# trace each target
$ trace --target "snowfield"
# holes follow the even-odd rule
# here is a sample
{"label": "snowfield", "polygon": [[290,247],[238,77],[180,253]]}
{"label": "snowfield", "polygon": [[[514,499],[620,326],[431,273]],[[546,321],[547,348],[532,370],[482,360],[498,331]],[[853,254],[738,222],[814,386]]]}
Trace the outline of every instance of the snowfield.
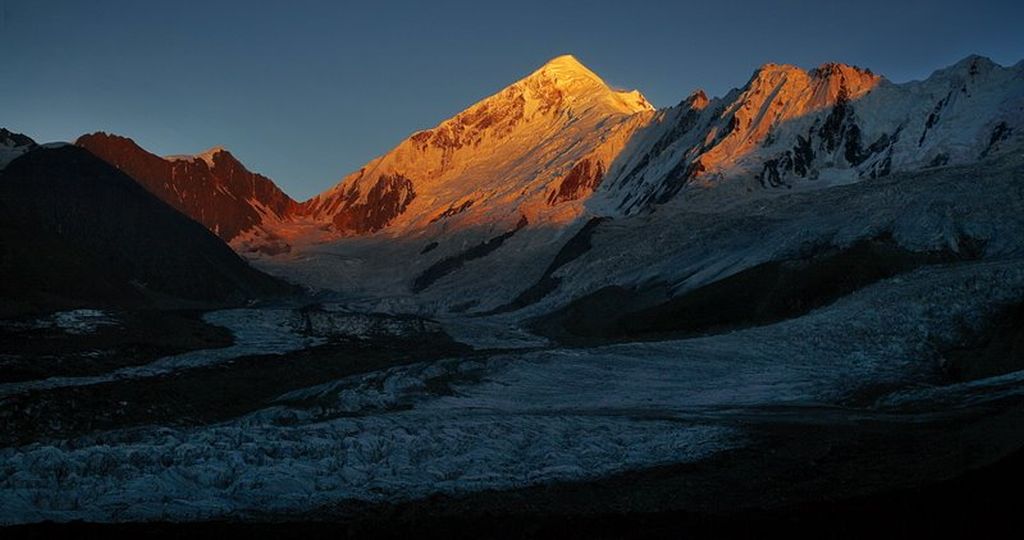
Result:
{"label": "snowfield", "polygon": [[[636,286],[663,281],[680,293],[766,262],[796,257],[814,247],[847,247],[861,241],[889,235],[899,247],[916,252],[946,250],[963,253],[971,242],[981,247],[985,258],[1021,256],[1024,252],[1024,151],[1019,149],[997,159],[977,164],[894,175],[826,189],[804,185],[791,190],[759,191],[741,195],[719,188],[687,190],[654,213],[604,221],[592,232],[591,247],[553,273],[562,283],[537,303],[501,318],[488,318],[479,324],[512,329],[522,320],[551,311],[576,298],[609,285]],[[525,228],[487,256],[469,261],[416,295],[409,292],[413,280],[429,268],[433,260],[420,254],[426,240],[377,236],[354,238],[296,248],[292,255],[253,261],[262,270],[314,287],[343,292],[342,299],[359,309],[391,313],[417,313],[443,319],[467,305],[465,313],[483,313],[506,304],[535,283],[562,247],[582,228],[585,218],[566,228]],[[472,240],[453,230],[448,241],[464,247],[473,246]],[[509,342],[530,342],[509,329]]]}

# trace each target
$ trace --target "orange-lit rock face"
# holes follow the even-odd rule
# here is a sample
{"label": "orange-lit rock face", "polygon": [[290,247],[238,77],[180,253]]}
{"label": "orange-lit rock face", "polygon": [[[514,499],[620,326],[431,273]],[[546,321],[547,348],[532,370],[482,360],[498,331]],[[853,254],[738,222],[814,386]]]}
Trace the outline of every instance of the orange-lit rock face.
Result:
{"label": "orange-lit rock face", "polygon": [[817,155],[825,166],[846,146],[852,147],[855,162],[870,150],[876,156],[882,138],[864,143],[864,152],[858,152],[851,104],[865,97],[883,80],[869,71],[840,64],[827,64],[810,71],[787,65],[768,64],[758,70],[744,87],[712,101],[701,91],[694,92],[676,107],[659,111],[631,142],[631,151],[609,167],[597,206],[612,212],[634,213],[671,199],[685,186],[719,185],[720,181],[763,177],[767,185],[786,174],[806,177],[813,174],[810,162]]}
{"label": "orange-lit rock face", "polygon": [[603,178],[605,171],[604,163],[598,161],[594,162],[589,159],[583,159],[575,165],[559,184],[556,190],[552,191],[548,198],[548,203],[553,205],[561,202],[579,199],[594,191]]}
{"label": "orange-lit rock face", "polygon": [[826,64],[809,72],[791,65],[768,64],[758,70],[739,96],[724,109],[720,116],[724,125],[710,131],[705,142],[705,149],[696,160],[706,172],[716,172],[727,168],[762,143],[775,128],[787,122],[861,97],[877,85],[882,78],[868,71],[841,64]]}
{"label": "orange-lit rock face", "polygon": [[348,191],[349,197],[340,199],[341,204],[333,219],[333,226],[340,231],[349,231],[359,234],[375,232],[386,226],[394,216],[400,215],[416,196],[412,183],[408,178],[397,174],[393,175],[381,175],[363,199],[355,190]]}
{"label": "orange-lit rock face", "polygon": [[[623,170],[613,170],[621,154],[640,132],[667,121],[669,112],[656,112],[640,93],[614,90],[570,55],[551,60],[535,72],[429,130],[417,132],[328,191],[298,205],[264,177],[249,172],[227,152],[216,148],[199,156],[163,158],[147,153],[128,139],[101,134],[83,136],[77,143],[128,173],[155,194],[229,241],[265,244],[287,239],[364,235],[382,231],[396,235],[478,228],[509,228],[525,216],[531,224],[556,225],[574,220],[607,178],[622,177]],[[743,89],[726,100],[711,100],[700,90],[683,101],[671,132],[655,145],[654,153],[666,150],[678,137],[700,135],[687,151],[687,158],[670,172],[661,197],[634,197],[633,203],[664,201],[685,183],[700,182],[730,168],[769,138],[778,125],[864,95],[881,80],[870,72],[830,63],[810,72],[791,66],[769,64],[760,69]]]}
{"label": "orange-lit rock face", "polygon": [[78,138],[77,144],[126,173],[154,194],[181,212],[204,225],[226,241],[232,241],[241,234],[263,224],[289,219],[300,212],[301,206],[285,194],[269,179],[249,171],[226,150],[215,148],[200,155],[163,158],[145,151],[130,139],[103,133],[95,133]]}
{"label": "orange-lit rock face", "polygon": [[[620,153],[634,132],[653,116],[653,107],[637,92],[616,91],[569,55],[552,60],[532,74],[435,127],[412,135],[389,153],[373,161],[325,193],[307,202],[310,215],[320,222],[331,224],[336,234],[351,235],[385,228],[395,233],[434,228],[446,230],[503,222],[513,225],[525,214],[531,223],[559,222],[574,218],[583,206],[581,201],[599,185],[607,165]],[[374,201],[386,201],[372,216],[363,209],[374,206]]]}
{"label": "orange-lit rock face", "polygon": [[691,109],[696,110],[703,110],[709,103],[708,97],[702,89],[697,90],[685,99],[683,103]]}
{"label": "orange-lit rock face", "polygon": [[[418,132],[329,191],[308,202],[309,213],[318,222],[331,224],[336,235],[353,235],[385,229],[397,234],[437,227],[448,230],[501,222],[510,225],[523,214],[533,223],[562,223],[576,217],[591,194],[601,185],[612,166],[637,132],[662,120],[640,93],[611,90],[600,78],[569,55],[552,60],[537,71],[430,130]],[[688,111],[679,130],[702,131],[690,150],[688,160],[674,173],[677,185],[704,180],[729,169],[764,143],[778,125],[856,99],[870,91],[882,79],[871,72],[840,64],[827,64],[809,72],[793,66],[768,64],[760,69],[743,89],[726,100],[711,101],[701,90],[692,94],[680,105]],[[366,210],[376,200],[386,201],[371,215]],[[474,203],[456,212],[450,210],[471,199]],[[397,176],[409,181],[400,185],[386,179]]]}
{"label": "orange-lit rock face", "polygon": [[83,137],[78,143],[127,172],[157,195],[227,239],[240,251],[275,252],[286,240],[297,247],[352,236],[402,237],[436,247],[444,234],[456,233],[438,252],[520,230],[520,223],[529,223],[526,236],[547,228],[555,233],[585,212],[600,215],[632,215],[671,201],[687,185],[700,200],[728,204],[762,188],[824,187],[911,170],[970,162],[1013,146],[1021,119],[1019,68],[1003,68],[983,58],[971,57],[924,80],[895,86],[866,70],[841,64],[826,64],[810,71],[787,65],[768,64],[757,70],[745,86],[713,100],[698,89],[676,106],[655,111],[639,92],[616,91],[571,56],[563,56],[431,129],[417,132],[317,197],[298,205],[265,179],[246,170],[226,151],[215,149],[198,156],[163,159],[143,151],[127,139],[100,134]]}

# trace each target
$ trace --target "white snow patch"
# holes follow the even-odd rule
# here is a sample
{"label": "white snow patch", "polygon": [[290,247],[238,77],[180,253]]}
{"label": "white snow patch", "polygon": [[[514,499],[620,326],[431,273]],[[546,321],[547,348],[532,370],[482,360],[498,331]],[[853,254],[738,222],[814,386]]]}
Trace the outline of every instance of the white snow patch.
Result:
{"label": "white snow patch", "polygon": [[80,335],[94,333],[102,327],[119,325],[119,322],[116,317],[105,311],[93,309],[78,309],[67,311],[59,312],[37,322],[37,327],[56,327],[69,334]]}

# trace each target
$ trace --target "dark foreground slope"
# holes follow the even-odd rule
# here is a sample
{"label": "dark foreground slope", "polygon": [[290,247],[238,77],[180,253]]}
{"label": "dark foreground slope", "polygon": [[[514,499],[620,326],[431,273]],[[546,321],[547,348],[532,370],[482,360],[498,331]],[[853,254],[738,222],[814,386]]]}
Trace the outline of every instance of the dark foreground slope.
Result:
{"label": "dark foreground slope", "polygon": [[513,515],[426,516],[414,511],[390,515],[386,518],[348,521],[262,522],[138,523],[116,524],[81,523],[48,523],[10,527],[2,530],[6,538],[70,538],[122,536],[145,538],[221,537],[239,535],[249,538],[447,538],[763,538],[784,535],[789,538],[854,538],[899,536],[918,537],[937,535],[971,536],[987,530],[1012,530],[1023,525],[1014,493],[1024,473],[1024,453],[1017,452],[992,465],[949,480],[883,494],[794,506],[769,512],[723,513],[700,513],[680,512]]}
{"label": "dark foreground slope", "polygon": [[11,162],[0,175],[0,316],[81,306],[100,307],[161,307],[236,304],[252,299],[291,292],[292,287],[254,269],[204,227],[176,211],[119,171],[82,148],[67,147],[37,149]]}

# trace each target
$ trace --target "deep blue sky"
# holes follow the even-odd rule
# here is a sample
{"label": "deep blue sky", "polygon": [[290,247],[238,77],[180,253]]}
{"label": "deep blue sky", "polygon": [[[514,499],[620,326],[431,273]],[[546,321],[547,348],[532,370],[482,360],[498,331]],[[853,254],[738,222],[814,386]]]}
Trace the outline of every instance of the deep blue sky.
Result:
{"label": "deep blue sky", "polygon": [[324,189],[418,129],[428,128],[533,70],[551,57],[570,52],[613,85],[641,89],[656,106],[673,105],[698,86],[717,96],[744,83],[757,66],[769,61],[812,67],[829,60],[863,65],[896,81],[918,79],[971,53],[983,54],[1006,66],[1024,58],[1024,3],[1020,1],[784,1],[559,2],[555,0],[352,2],[273,1],[178,1],[0,0],[0,124],[43,141],[72,140],[84,132],[104,130],[132,137],[144,147],[158,154],[194,153],[214,145],[224,145],[252,169],[271,177],[295,198],[304,199]]}

